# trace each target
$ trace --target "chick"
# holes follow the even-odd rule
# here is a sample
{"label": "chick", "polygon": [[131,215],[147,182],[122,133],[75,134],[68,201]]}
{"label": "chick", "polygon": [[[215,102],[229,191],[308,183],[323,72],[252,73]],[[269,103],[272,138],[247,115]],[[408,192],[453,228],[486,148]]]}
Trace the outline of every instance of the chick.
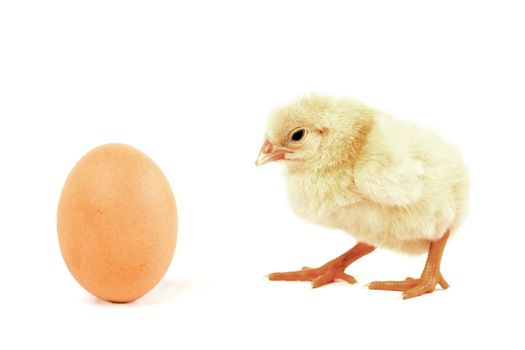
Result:
{"label": "chick", "polygon": [[340,229],[352,235],[359,242],[350,250],[320,267],[270,274],[269,280],[310,281],[315,288],[340,279],[355,284],[355,279],[344,271],[351,263],[380,247],[408,254],[429,254],[421,276],[400,281],[371,282],[369,289],[402,291],[404,300],[434,291],[438,283],[444,290],[449,286],[439,269],[446,241],[458,228],[466,213],[468,197],[468,176],[463,161],[455,148],[444,142],[434,133],[353,100],[318,96],[308,96],[275,110],[270,117],[263,146],[255,164],[259,165],[278,160],[286,165],[286,179],[291,206],[298,215],[311,222],[332,228]]}

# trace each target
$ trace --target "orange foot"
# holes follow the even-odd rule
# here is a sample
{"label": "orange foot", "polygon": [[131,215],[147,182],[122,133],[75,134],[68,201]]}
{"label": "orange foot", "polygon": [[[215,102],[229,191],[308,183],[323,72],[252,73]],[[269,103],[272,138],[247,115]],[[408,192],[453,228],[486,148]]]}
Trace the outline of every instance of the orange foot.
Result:
{"label": "orange foot", "polygon": [[268,275],[269,280],[274,281],[311,281],[312,288],[316,288],[335,281],[336,280],[343,280],[349,283],[353,284],[357,282],[354,277],[345,273],[343,268],[338,267],[333,264],[326,264],[318,268],[303,267],[300,271],[281,272],[273,273]]}
{"label": "orange foot", "polygon": [[448,289],[449,285],[443,277],[440,271],[440,264],[445,245],[449,235],[448,230],[442,238],[437,241],[430,243],[430,247],[426,264],[422,274],[419,279],[408,278],[404,281],[395,281],[373,282],[368,285],[368,289],[377,290],[404,291],[402,295],[403,299],[407,299],[419,296],[424,294],[433,292],[438,284],[444,289]]}
{"label": "orange foot", "polygon": [[353,284],[357,282],[355,278],[345,273],[345,270],[352,262],[373,251],[375,247],[362,243],[358,243],[354,247],[344,254],[318,268],[303,267],[302,270],[297,271],[273,273],[267,276],[271,281],[311,281],[312,288],[316,288],[335,281],[336,280],[343,280],[349,283]]}
{"label": "orange foot", "polygon": [[447,289],[449,285],[440,273],[439,279],[434,279],[422,278],[416,279],[408,277],[405,281],[395,281],[373,282],[368,285],[368,288],[372,290],[378,290],[401,291],[403,292],[402,299],[407,299],[419,296],[426,293],[430,293],[434,291],[438,283],[443,289]]}

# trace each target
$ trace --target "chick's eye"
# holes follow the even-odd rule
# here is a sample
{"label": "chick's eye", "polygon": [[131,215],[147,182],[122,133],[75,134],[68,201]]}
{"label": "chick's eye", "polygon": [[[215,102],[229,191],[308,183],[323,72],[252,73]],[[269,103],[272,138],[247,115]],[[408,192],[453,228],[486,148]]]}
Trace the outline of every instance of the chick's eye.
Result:
{"label": "chick's eye", "polygon": [[298,130],[293,132],[291,136],[291,140],[295,142],[302,140],[305,134],[305,130],[304,129],[300,129]]}

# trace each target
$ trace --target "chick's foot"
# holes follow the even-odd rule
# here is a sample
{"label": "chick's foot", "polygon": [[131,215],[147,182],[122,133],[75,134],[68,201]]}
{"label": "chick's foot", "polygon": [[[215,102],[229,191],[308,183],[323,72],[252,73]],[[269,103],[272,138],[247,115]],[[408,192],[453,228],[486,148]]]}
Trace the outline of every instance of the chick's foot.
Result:
{"label": "chick's foot", "polygon": [[357,282],[354,277],[345,273],[345,269],[353,262],[361,257],[370,253],[376,248],[364,243],[357,243],[352,249],[340,256],[332,260],[320,267],[316,268],[303,267],[302,270],[297,271],[273,273],[268,276],[269,280],[276,281],[311,281],[312,288],[316,288],[333,282],[336,280],[342,280],[352,284]]}
{"label": "chick's foot", "polygon": [[420,278],[416,279],[408,277],[405,281],[391,281],[373,282],[368,285],[368,289],[375,290],[403,291],[403,299],[406,299],[418,296],[427,293],[434,291],[438,283],[443,289],[447,289],[449,286],[445,279],[439,273],[438,279],[430,279],[426,278],[424,279]]}
{"label": "chick's foot", "polygon": [[449,285],[440,272],[440,265],[445,245],[449,235],[448,230],[439,240],[431,242],[430,245],[427,261],[424,270],[419,279],[408,278],[403,281],[393,281],[373,282],[368,285],[368,289],[377,290],[402,291],[402,295],[403,299],[407,299],[419,296],[424,294],[433,292],[438,284],[444,289],[448,289]]}
{"label": "chick's foot", "polygon": [[300,271],[279,272],[268,275],[269,280],[274,281],[311,281],[312,288],[316,288],[335,281],[336,280],[343,280],[349,283],[353,284],[357,282],[354,277],[345,273],[343,269],[332,266],[324,265],[318,268],[303,267]]}

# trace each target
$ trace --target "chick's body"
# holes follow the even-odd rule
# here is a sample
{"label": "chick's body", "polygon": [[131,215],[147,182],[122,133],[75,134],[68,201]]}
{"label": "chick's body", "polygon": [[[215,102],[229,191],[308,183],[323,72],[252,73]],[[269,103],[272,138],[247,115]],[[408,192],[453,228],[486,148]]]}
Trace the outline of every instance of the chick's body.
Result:
{"label": "chick's body", "polygon": [[[359,240],[375,246],[412,254],[427,252],[430,240],[438,239],[450,228],[453,233],[464,216],[467,203],[467,186],[468,182],[464,165],[457,151],[433,133],[427,130],[374,110],[369,116],[370,130],[355,159],[350,156],[331,168],[298,169],[293,165],[287,169],[287,180],[289,196],[293,210],[304,219],[326,226],[343,230]],[[349,109],[356,107],[344,100],[337,103],[348,104]]]}
{"label": "chick's body", "polygon": [[289,196],[293,210],[304,219],[325,226],[343,230],[369,246],[389,249],[408,254],[417,254],[429,251],[432,243],[442,239],[445,243],[447,237],[457,229],[465,215],[468,197],[468,179],[466,169],[460,155],[454,147],[446,143],[435,133],[349,99],[337,99],[328,97],[310,96],[278,109],[273,113],[268,125],[265,144],[260,153],[264,155],[262,163],[274,160],[284,160]]}

